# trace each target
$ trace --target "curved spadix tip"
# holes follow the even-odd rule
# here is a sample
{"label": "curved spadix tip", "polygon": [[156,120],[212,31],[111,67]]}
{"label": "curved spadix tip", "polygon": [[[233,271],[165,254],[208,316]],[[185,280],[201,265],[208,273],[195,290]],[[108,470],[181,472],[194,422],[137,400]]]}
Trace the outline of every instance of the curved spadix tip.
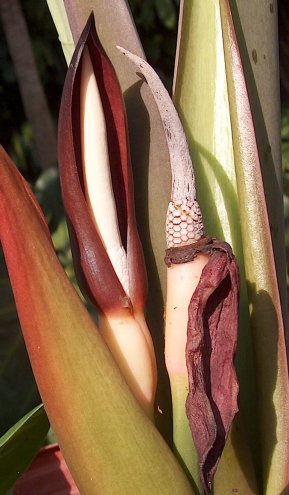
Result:
{"label": "curved spadix tip", "polygon": [[165,134],[169,153],[172,176],[172,185],[171,200],[168,211],[166,229],[168,247],[172,247],[176,245],[190,243],[199,239],[203,234],[203,227],[202,218],[199,206],[196,200],[196,195],[194,174],[193,167],[186,138],[180,119],[171,99],[169,94],[158,76],[150,65],[146,61],[122,47],[117,45],[118,50],[132,61],[139,70],[146,81],[151,91],[158,108]]}

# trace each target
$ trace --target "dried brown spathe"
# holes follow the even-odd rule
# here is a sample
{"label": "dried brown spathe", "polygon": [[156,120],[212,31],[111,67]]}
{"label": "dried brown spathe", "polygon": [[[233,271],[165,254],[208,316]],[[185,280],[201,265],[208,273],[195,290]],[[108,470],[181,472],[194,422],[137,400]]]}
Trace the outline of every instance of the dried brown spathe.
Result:
{"label": "dried brown spathe", "polygon": [[189,383],[189,391],[186,404],[186,410],[195,445],[199,458],[200,476],[207,494],[211,489],[213,476],[216,470],[232,421],[238,410],[237,397],[239,388],[233,364],[237,339],[239,288],[239,274],[237,264],[230,247],[227,243],[211,238],[204,238],[199,242],[186,247],[167,249],[166,258],[167,264],[191,261],[196,256],[198,252],[209,253],[211,257],[202,272],[201,278],[189,304],[186,355]]}

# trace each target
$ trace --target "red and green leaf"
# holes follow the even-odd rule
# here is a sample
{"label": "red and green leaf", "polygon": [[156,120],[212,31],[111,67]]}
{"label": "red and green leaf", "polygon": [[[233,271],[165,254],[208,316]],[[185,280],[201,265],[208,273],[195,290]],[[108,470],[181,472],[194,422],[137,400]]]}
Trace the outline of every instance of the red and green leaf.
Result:
{"label": "red and green leaf", "polygon": [[170,450],[132,396],[114,363],[92,320],[62,268],[53,249],[47,227],[29,188],[5,152],[0,147],[0,235],[20,321],[32,366],[45,408],[67,463],[80,491],[84,493],[143,493],[192,494],[191,488]]}

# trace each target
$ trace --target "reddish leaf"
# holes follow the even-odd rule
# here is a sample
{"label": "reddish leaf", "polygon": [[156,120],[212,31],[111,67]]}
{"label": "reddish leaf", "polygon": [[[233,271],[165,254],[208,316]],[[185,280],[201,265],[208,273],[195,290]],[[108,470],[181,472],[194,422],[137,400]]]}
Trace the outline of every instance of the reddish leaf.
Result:
{"label": "reddish leaf", "polygon": [[190,495],[192,491],[188,481],[170,450],[134,399],[113,360],[94,323],[67,277],[54,251],[45,222],[36,201],[27,185],[0,145],[0,237],[3,248],[23,333],[31,362],[45,408],[70,471],[82,494],[160,493]]}
{"label": "reddish leaf", "polygon": [[[146,294],[146,277],[142,250],[137,232],[133,202],[133,187],[127,136],[126,119],[121,91],[114,69],[100,44],[95,30],[93,16],[91,15],[81,36],[70,64],[64,86],[59,119],[59,150],[60,172],[64,203],[68,219],[75,265],[78,278],[85,293],[103,310],[127,311],[133,305],[134,309],[143,307]],[[127,296],[114,270],[87,208],[83,182],[83,170],[81,152],[80,107],[80,77],[83,49],[88,49],[100,93],[105,116],[112,182],[117,210],[119,226],[123,245],[127,253],[131,303]]]}
{"label": "reddish leaf", "polygon": [[69,495],[81,495],[74,481],[61,452],[57,444],[53,444],[42,448],[30,466],[18,480],[13,488],[13,495],[27,495],[27,493],[35,493],[35,490],[43,495],[48,495],[52,493],[69,493]]}

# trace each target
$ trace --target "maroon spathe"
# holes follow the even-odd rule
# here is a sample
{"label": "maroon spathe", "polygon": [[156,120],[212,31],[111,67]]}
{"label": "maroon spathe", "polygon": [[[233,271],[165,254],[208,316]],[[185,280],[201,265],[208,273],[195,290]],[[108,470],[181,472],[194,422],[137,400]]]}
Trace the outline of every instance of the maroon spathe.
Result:
{"label": "maroon spathe", "polygon": [[[85,295],[104,312],[121,312],[125,314],[133,310],[143,310],[147,290],[145,265],[141,246],[137,230],[134,207],[133,186],[125,111],[121,91],[114,68],[102,48],[95,29],[93,15],[91,15],[82,33],[69,66],[63,89],[59,118],[58,151],[60,176],[63,199],[68,222],[74,265],[79,284]],[[89,211],[84,188],[81,141],[80,94],[82,57],[85,47],[88,50],[100,94],[105,119],[111,175],[119,228],[122,241],[127,257],[129,276],[130,297],[129,299],[115,272]]]}

